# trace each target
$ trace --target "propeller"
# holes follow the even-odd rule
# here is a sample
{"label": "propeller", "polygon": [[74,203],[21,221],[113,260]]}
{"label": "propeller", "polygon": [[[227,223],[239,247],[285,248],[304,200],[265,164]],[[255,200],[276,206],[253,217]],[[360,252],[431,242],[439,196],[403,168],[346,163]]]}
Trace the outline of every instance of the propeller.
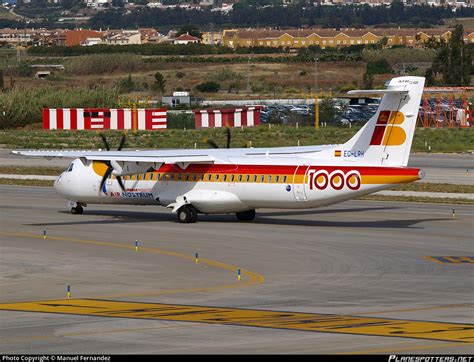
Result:
{"label": "propeller", "polygon": [[[111,175],[114,170],[114,168],[112,164],[112,162],[107,160],[108,161],[96,161],[99,162],[104,163],[107,167],[107,169],[102,178],[100,185],[100,191],[103,191],[105,183],[107,180]],[[110,146],[104,134],[101,133],[99,134],[102,140],[107,151],[110,151]],[[121,151],[125,143],[126,139],[126,135],[124,133],[119,144],[117,151]],[[124,184],[122,180],[121,176],[116,176],[119,185],[123,191],[126,191]]]}
{"label": "propeller", "polygon": [[[226,127],[226,148],[228,148],[229,149],[231,145],[231,131],[230,127]],[[216,149],[220,148],[216,142],[211,139],[205,139],[205,142],[209,144],[211,147]]]}

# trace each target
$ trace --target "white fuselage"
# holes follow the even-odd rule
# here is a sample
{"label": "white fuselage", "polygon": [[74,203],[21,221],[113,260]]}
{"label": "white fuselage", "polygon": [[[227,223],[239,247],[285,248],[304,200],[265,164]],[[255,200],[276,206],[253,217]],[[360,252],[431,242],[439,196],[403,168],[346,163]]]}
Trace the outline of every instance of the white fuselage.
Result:
{"label": "white fuselage", "polygon": [[237,157],[230,159],[230,163],[218,163],[210,165],[191,165],[184,169],[177,166],[164,165],[157,170],[123,178],[126,191],[121,190],[115,177],[108,179],[103,190],[99,190],[102,177],[101,164],[90,162],[83,163],[80,159],[74,160],[71,167],[60,175],[54,184],[56,191],[66,199],[82,204],[127,204],[168,206],[181,197],[202,213],[229,213],[261,208],[285,208],[290,209],[313,208],[336,203],[393,186],[394,184],[419,180],[419,170],[405,167],[378,167],[341,162],[335,165],[322,160],[317,163],[302,159],[294,158]]}

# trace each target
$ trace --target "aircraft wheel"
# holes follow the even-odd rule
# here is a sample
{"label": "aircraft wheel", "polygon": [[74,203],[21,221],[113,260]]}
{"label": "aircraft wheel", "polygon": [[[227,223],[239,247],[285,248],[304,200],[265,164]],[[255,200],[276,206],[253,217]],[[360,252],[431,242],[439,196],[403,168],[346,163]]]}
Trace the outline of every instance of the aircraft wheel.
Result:
{"label": "aircraft wheel", "polygon": [[242,212],[237,212],[236,215],[237,219],[241,221],[251,221],[255,219],[256,213],[254,209],[252,210],[250,210]]}
{"label": "aircraft wheel", "polygon": [[77,206],[72,208],[71,209],[71,213],[74,214],[83,214],[83,207],[81,206]]}
{"label": "aircraft wheel", "polygon": [[179,223],[193,223],[197,221],[197,215],[198,215],[197,211],[194,207],[190,205],[187,205],[180,208],[177,213]]}

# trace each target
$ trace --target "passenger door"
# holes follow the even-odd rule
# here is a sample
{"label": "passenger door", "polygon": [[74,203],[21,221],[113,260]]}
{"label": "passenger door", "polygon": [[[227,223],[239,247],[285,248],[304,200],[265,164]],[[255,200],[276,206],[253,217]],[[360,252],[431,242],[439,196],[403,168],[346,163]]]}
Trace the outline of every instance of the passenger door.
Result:
{"label": "passenger door", "polygon": [[307,200],[307,196],[305,191],[306,177],[309,167],[309,165],[305,164],[303,165],[299,165],[296,169],[293,178],[293,191],[295,199],[302,202]]}

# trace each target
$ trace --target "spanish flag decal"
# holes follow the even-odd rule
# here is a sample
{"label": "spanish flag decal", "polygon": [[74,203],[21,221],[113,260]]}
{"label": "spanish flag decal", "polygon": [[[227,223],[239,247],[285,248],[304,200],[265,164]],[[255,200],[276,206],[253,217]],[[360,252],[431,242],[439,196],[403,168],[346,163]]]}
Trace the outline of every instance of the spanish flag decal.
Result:
{"label": "spanish flag decal", "polygon": [[341,157],[341,150],[335,150],[335,152],[334,156],[337,157]]}

